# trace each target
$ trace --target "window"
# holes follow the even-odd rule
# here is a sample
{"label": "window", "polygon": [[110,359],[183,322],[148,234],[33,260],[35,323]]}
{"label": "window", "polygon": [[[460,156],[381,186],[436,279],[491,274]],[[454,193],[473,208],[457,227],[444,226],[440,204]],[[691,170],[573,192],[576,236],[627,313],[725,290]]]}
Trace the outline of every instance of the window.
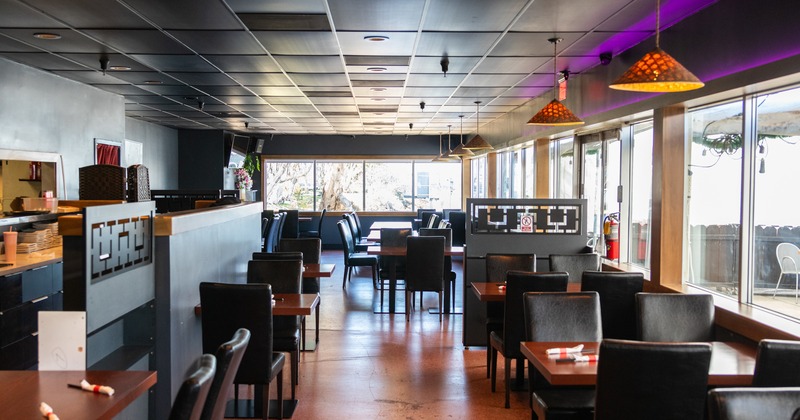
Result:
{"label": "window", "polygon": [[575,198],[574,181],[574,150],[572,137],[568,137],[555,140],[550,143],[550,160],[551,164],[550,171],[550,178],[551,182],[550,189],[550,196],[554,198]]}
{"label": "window", "polygon": [[330,161],[291,161],[265,160],[264,165],[265,204],[267,208],[296,208],[300,210],[319,210],[323,208],[339,211],[414,211],[417,207],[432,208],[461,208],[461,163],[437,163],[402,161],[372,161],[352,160]]}
{"label": "window", "polygon": [[[615,260],[620,259],[620,251],[610,252],[609,244],[603,241],[607,239],[603,235],[603,227],[605,218],[615,216],[621,223],[626,219],[621,216],[620,202],[622,198],[619,193],[621,187],[622,147],[618,130],[610,130],[595,134],[581,136],[582,164],[582,197],[587,199],[588,227],[589,245],[594,244],[595,251]],[[617,235],[617,241],[622,239]]]}
{"label": "window", "polygon": [[523,149],[523,160],[525,164],[524,169],[524,198],[535,198],[535,150],[533,146]]}
{"label": "window", "polygon": [[628,244],[628,262],[650,269],[650,249],[651,239],[650,230],[652,195],[652,164],[653,142],[653,125],[651,121],[632,125],[632,134],[629,183],[630,187],[629,206]]}
{"label": "window", "polygon": [[484,156],[471,160],[471,197],[476,198],[487,198],[487,191],[486,187],[487,179],[486,168],[487,158],[485,154]]}

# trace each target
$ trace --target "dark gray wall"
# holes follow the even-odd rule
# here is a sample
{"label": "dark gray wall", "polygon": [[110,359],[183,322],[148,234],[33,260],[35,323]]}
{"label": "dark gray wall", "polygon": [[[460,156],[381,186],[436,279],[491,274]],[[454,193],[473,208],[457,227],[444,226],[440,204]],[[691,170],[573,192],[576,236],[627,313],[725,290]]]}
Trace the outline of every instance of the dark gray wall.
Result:
{"label": "dark gray wall", "polygon": [[151,189],[177,189],[179,168],[178,157],[178,134],[177,130],[131,118],[125,118],[125,125],[126,139],[143,143],[143,163],[148,169]]}
{"label": "dark gray wall", "polygon": [[[94,163],[94,139],[98,138],[122,142],[126,139],[126,122],[123,97],[0,58],[0,144],[3,149],[58,153],[63,157],[65,173],[66,193],[58,185],[60,198],[78,199],[78,168]],[[142,122],[131,126],[136,137],[129,138],[143,143],[144,163],[149,169],[151,180],[155,180],[160,187],[169,188],[174,185],[174,176],[171,172],[177,165],[177,153],[167,153],[177,146],[177,133],[173,130]]]}
{"label": "dark gray wall", "polygon": [[187,190],[198,189],[222,189],[224,181],[223,167],[227,164],[224,160],[224,132],[220,130],[179,130],[179,150],[178,154],[180,163],[179,170],[179,188]]}

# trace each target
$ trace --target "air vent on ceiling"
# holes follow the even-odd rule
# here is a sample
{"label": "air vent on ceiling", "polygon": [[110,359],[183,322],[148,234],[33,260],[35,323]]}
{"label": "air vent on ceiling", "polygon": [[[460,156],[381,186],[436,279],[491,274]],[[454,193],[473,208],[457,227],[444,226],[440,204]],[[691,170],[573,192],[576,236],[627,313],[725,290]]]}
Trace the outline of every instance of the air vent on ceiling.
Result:
{"label": "air vent on ceiling", "polygon": [[363,125],[366,126],[392,126],[395,124],[392,122],[364,122]]}
{"label": "air vent on ceiling", "polygon": [[206,112],[209,114],[216,117],[223,118],[248,118],[250,117],[242,113],[236,112]]}
{"label": "air vent on ceiling", "polygon": [[376,107],[372,108],[366,107],[359,107],[359,111],[363,113],[394,113],[398,112],[398,108],[396,107]]}
{"label": "air vent on ceiling", "polygon": [[411,57],[401,56],[344,56],[345,64],[349,66],[371,66],[375,65],[390,66],[408,66]]}
{"label": "air vent on ceiling", "polygon": [[352,97],[352,93],[348,91],[303,91],[307,97]]}
{"label": "air vent on ceiling", "polygon": [[237,15],[247,27],[252,31],[330,31],[331,29],[327,15],[323,14],[279,14],[257,13],[239,13]]}
{"label": "air vent on ceiling", "polygon": [[358,117],[359,114],[356,112],[337,112],[331,111],[327,112],[323,111],[322,114],[326,116],[351,116]]}
{"label": "air vent on ceiling", "polygon": [[351,80],[352,86],[355,87],[404,87],[404,80]]}

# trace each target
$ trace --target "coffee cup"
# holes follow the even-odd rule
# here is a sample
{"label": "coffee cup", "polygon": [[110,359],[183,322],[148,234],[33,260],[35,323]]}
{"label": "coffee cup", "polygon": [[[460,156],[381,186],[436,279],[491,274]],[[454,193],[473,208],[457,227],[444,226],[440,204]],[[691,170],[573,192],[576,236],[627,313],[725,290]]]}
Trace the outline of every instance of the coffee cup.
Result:
{"label": "coffee cup", "polygon": [[17,240],[18,232],[14,231],[3,232],[4,245],[5,253],[5,258],[6,262],[14,263],[16,260]]}

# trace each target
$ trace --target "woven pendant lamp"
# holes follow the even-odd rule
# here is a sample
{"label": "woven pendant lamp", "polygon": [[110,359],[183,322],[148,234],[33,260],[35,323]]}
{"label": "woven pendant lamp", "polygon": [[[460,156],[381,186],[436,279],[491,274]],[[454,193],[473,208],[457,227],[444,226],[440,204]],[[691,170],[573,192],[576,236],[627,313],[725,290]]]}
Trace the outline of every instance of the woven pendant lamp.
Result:
{"label": "woven pendant lamp", "polygon": [[622,75],[609,86],[611,89],[645,92],[678,92],[692,90],[703,87],[704,83],[671,56],[660,48],[660,0],[656,0],[656,47],[635,63]]}
{"label": "woven pendant lamp", "polygon": [[[549,103],[530,119],[527,123],[529,125],[565,126],[581,125],[585,123],[559,101],[556,97]],[[551,38],[547,40],[552,43],[554,47],[554,94],[558,95],[557,72],[557,43],[561,41],[561,38]]]}
{"label": "woven pendant lamp", "polygon": [[479,117],[479,106],[482,101],[475,101],[476,107],[476,135],[469,141],[463,147],[468,150],[493,150],[492,146],[478,134],[479,126],[480,128]]}
{"label": "woven pendant lamp", "polygon": [[462,158],[466,158],[474,156],[474,153],[470,150],[465,148],[463,141],[463,119],[464,115],[459,115],[461,122],[460,143],[450,154],[450,156],[454,156]]}

